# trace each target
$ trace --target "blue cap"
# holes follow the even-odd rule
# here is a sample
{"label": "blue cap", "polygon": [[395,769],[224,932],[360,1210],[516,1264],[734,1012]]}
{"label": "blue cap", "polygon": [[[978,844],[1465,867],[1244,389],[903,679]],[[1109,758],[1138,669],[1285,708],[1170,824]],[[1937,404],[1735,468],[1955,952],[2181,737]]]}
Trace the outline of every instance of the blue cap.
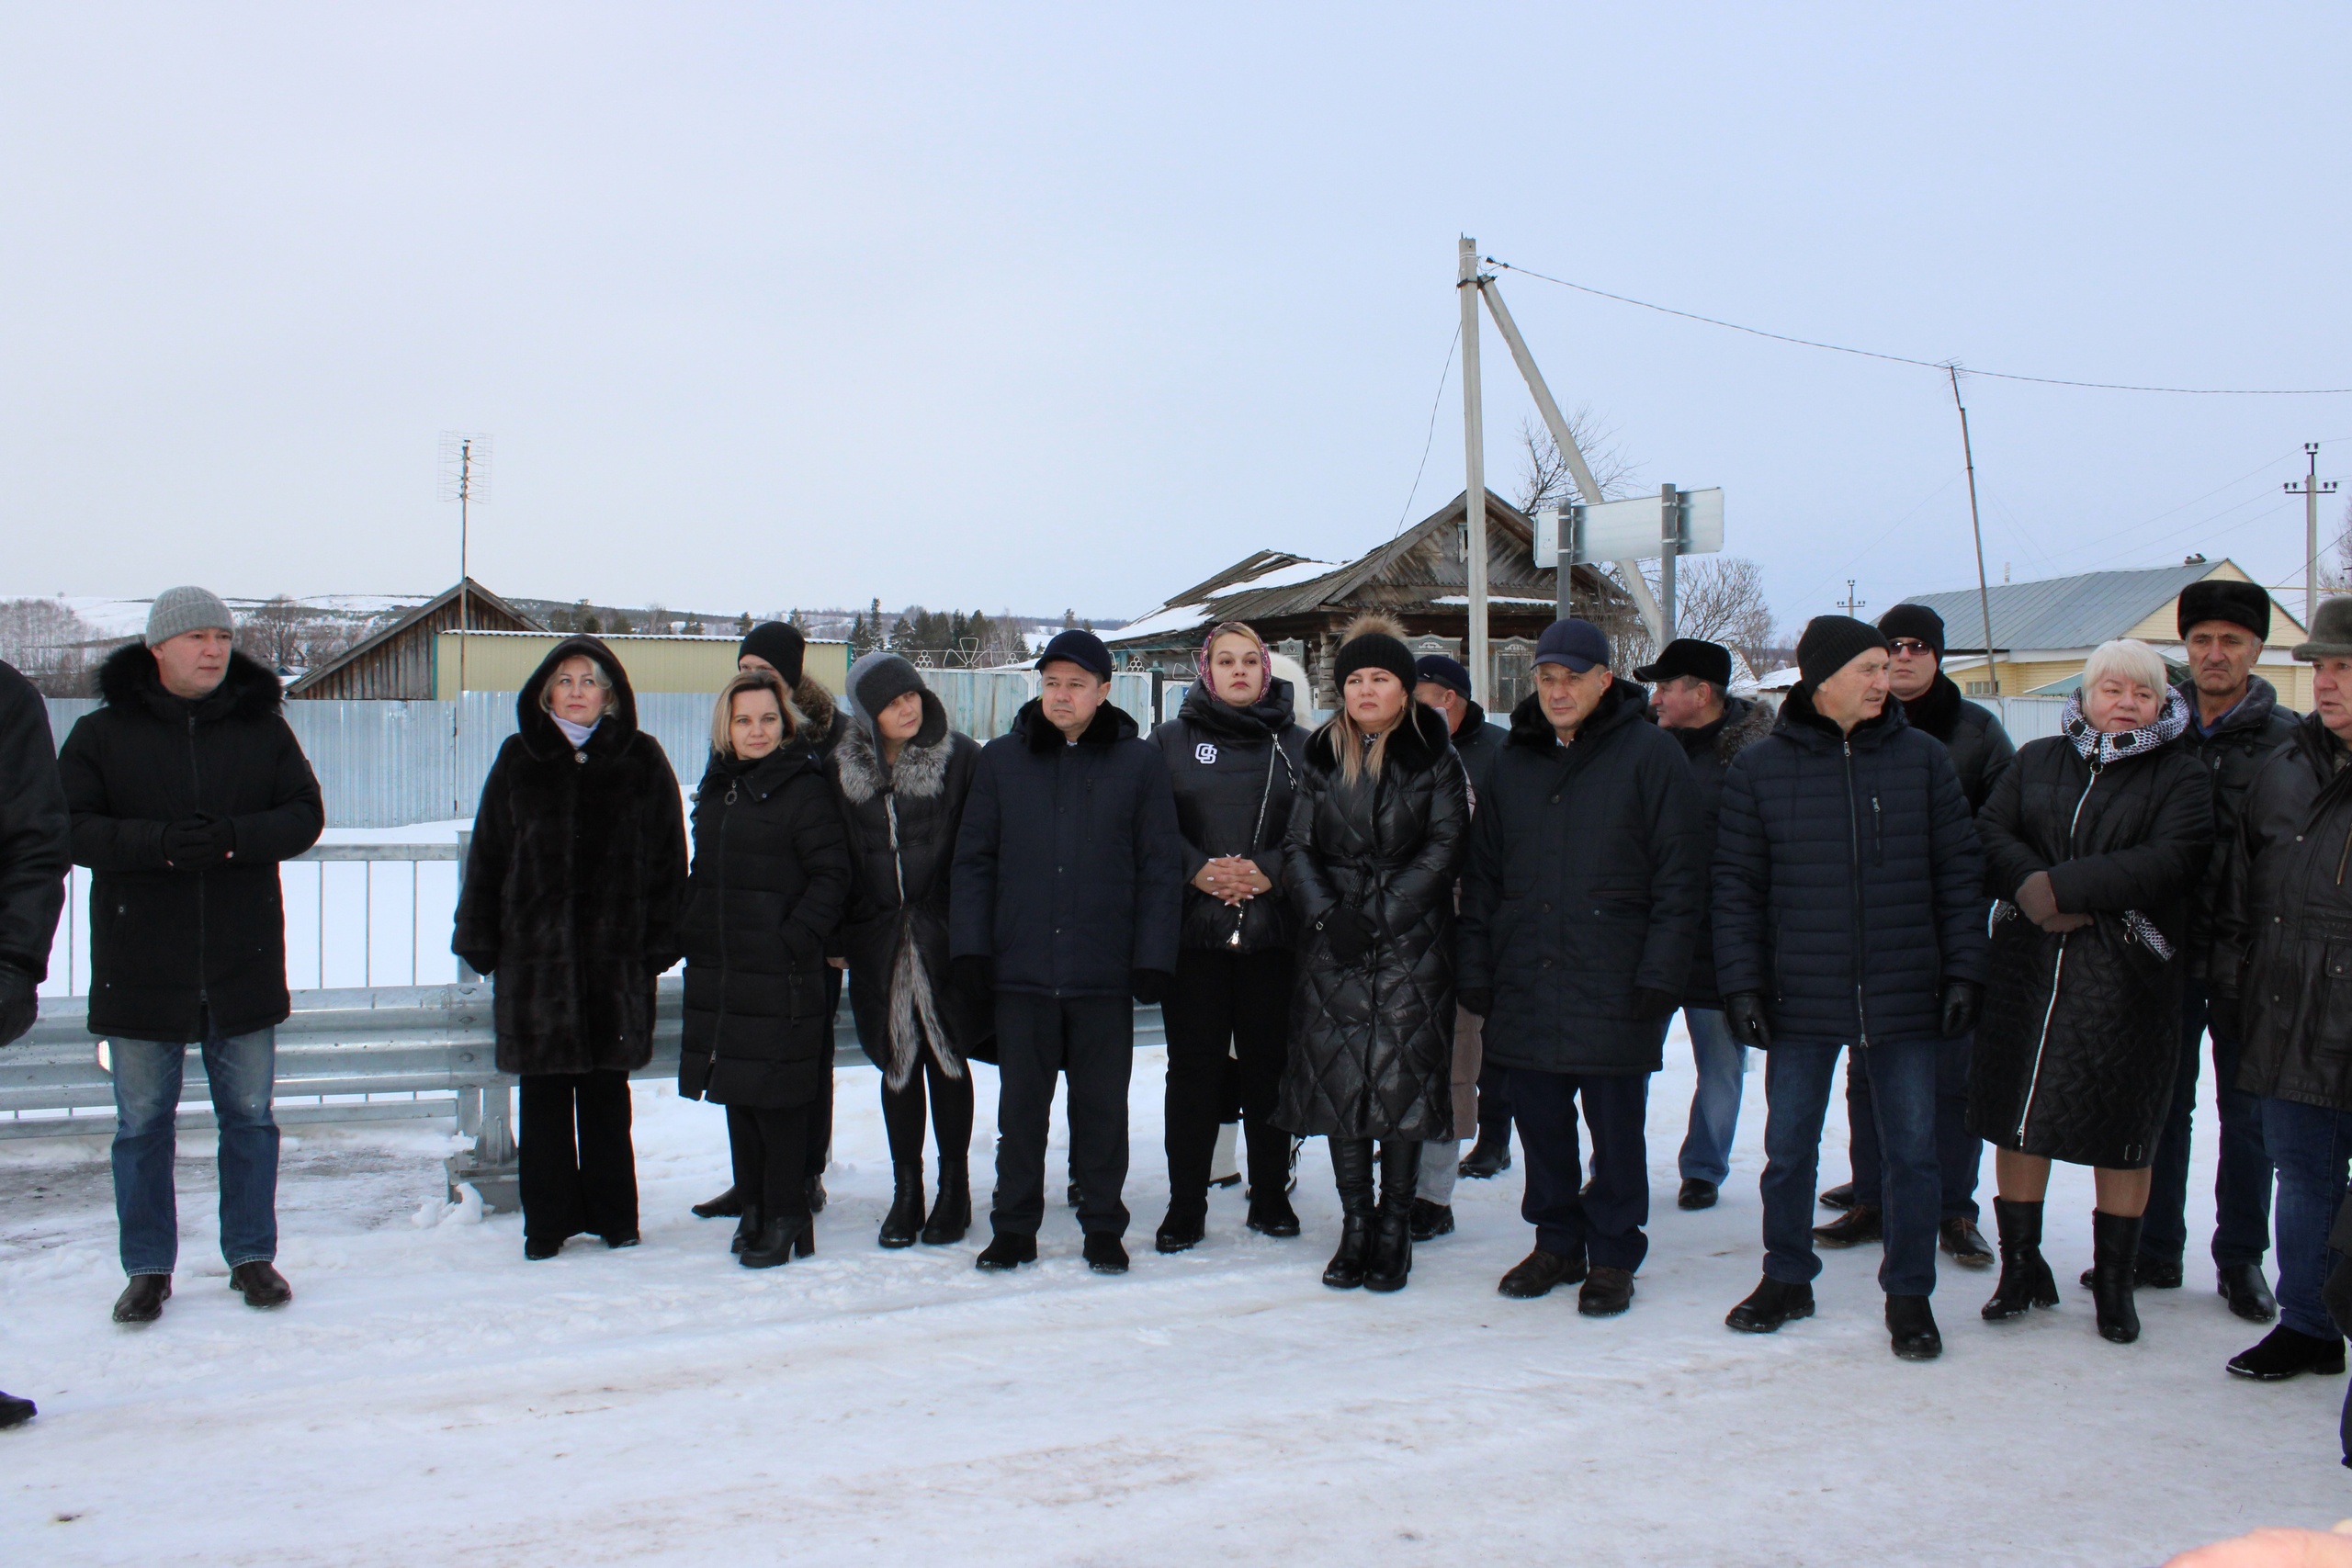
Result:
{"label": "blue cap", "polygon": [[1581,618],[1557,620],[1542,632],[1532,662],[1536,665],[1557,664],[1578,672],[1610,665],[1611,654],[1608,639],[1597,626]]}
{"label": "blue cap", "polygon": [[1445,686],[1466,699],[1472,695],[1469,673],[1465,666],[1459,661],[1442,654],[1430,654],[1419,657],[1416,663],[1418,681]]}
{"label": "blue cap", "polygon": [[1074,663],[1106,681],[1112,678],[1114,668],[1112,658],[1104,643],[1093,634],[1083,629],[1073,628],[1061,631],[1051,639],[1035,667],[1041,671],[1049,663],[1057,660]]}

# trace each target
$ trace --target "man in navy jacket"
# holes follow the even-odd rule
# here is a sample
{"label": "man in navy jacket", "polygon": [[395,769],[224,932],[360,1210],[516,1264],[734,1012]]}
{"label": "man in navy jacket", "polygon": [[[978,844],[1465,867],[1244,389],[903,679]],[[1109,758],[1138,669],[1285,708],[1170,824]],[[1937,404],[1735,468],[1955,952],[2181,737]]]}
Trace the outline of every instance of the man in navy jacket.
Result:
{"label": "man in navy jacket", "polygon": [[999,1139],[991,1241],[977,1261],[983,1269],[1008,1269],[1034,1260],[1044,1212],[1044,1158],[1056,1073],[1068,1074],[1072,1175],[1080,1189],[1085,1258],[1098,1272],[1124,1272],[1128,1260],[1121,1240],[1130,1217],[1121,1197],[1128,1164],[1127,1097],[1132,1066],[1133,1001],[1158,1002],[1176,967],[1184,856],[1166,764],[1129,716],[1107,703],[1113,662],[1101,639],[1080,629],[1057,635],[1040,660],[1041,695],[1020,710],[1010,733],[984,746],[962,821],[951,886],[951,964],[960,986],[993,993],[1000,1075]]}

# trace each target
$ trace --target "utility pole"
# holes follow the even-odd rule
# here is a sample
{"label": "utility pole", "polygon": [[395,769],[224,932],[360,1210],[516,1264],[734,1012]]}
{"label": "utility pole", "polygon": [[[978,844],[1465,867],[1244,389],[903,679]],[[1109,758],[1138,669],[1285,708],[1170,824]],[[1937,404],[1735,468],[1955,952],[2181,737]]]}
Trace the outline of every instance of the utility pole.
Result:
{"label": "utility pole", "polygon": [[1981,525],[1973,460],[1973,447],[1967,413],[1960,394],[1956,363],[1947,366],[1962,430],[1980,594],[1980,603],[1989,694],[1997,699],[2001,695],[1989,607],[1989,592],[1984,570]]}
{"label": "utility pole", "polygon": [[463,722],[470,625],[469,562],[469,514],[471,502],[489,500],[491,453],[490,436],[446,430],[440,441],[440,492],[442,500],[457,502],[460,514],[460,577],[458,588],[458,680],[453,712],[453,814],[463,815],[467,807],[460,771],[464,767]]}
{"label": "utility pole", "polygon": [[1478,273],[1478,253],[1474,238],[1459,238],[1457,287],[1460,305],[1465,455],[1467,656],[1475,700],[1489,704],[1493,696],[1488,664],[1487,570],[1478,301],[1483,281]]}
{"label": "utility pole", "polygon": [[1673,484],[1661,485],[1661,575],[1659,588],[1661,638],[1657,645],[1662,652],[1665,644],[1675,637],[1678,626],[1676,603],[1676,565],[1679,538],[1678,491]]}
{"label": "utility pole", "polygon": [[2301,494],[2306,502],[2306,547],[2303,626],[2308,637],[2316,609],[2320,548],[2318,535],[2318,500],[2321,495],[2335,493],[2337,488],[2335,480],[2319,481],[2316,475],[2316,460],[2320,448],[2320,443],[2306,443],[2307,478],[2301,487],[2290,481],[2282,487],[2287,494]]}
{"label": "utility pole", "polygon": [[1838,604],[1849,618],[1858,618],[1858,611],[1866,606],[1867,602],[1860,600],[1855,594],[1856,580],[1848,579],[1849,592],[1847,598]]}

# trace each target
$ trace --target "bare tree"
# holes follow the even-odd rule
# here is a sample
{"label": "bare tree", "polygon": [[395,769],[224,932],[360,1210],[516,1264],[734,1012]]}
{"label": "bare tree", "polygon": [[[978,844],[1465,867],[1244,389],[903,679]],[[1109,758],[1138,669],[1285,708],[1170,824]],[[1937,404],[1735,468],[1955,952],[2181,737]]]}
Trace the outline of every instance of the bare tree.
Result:
{"label": "bare tree", "polygon": [[113,645],[62,601],[47,599],[0,600],[0,658],[19,671],[46,696],[78,696],[87,694],[92,666]]}
{"label": "bare tree", "polygon": [[[1522,419],[1519,433],[1522,447],[1522,467],[1515,504],[1529,514],[1548,502],[1569,503],[1582,500],[1568,465],[1547,427],[1532,419]],[[1569,432],[1602,492],[1601,500],[1622,497],[1638,470],[1608,428],[1588,405],[1577,408],[1567,419]]]}
{"label": "bare tree", "polygon": [[283,672],[305,667],[306,642],[311,628],[312,614],[286,595],[278,595],[253,608],[242,617],[236,632],[236,649],[275,672]]}
{"label": "bare tree", "polygon": [[1762,573],[1757,562],[1747,558],[1713,555],[1684,558],[1678,562],[1677,619],[1680,635],[1724,645],[1743,660],[1757,676],[1767,672],[1762,661],[1774,640],[1774,619],[1764,592]]}

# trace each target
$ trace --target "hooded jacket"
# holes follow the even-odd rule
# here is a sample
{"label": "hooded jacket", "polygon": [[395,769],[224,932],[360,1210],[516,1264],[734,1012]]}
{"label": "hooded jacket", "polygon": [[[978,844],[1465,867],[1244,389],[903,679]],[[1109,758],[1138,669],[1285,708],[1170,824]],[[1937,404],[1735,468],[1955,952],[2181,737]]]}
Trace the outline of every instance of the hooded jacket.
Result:
{"label": "hooded jacket", "polygon": [[[164,689],[152,651],[136,642],[109,654],[98,671],[102,706],[77,721],[57,760],[72,818],[74,861],[91,869],[92,981],[87,1024],[94,1034],[172,1043],[199,1042],[208,1028],[229,1037],[274,1026],[289,1014],[278,863],[315,844],[324,824],[322,792],[283,713],[283,690],[270,671],[232,651],[221,684],[202,699],[179,699]],[[171,865],[163,840],[171,823],[198,815],[226,819],[235,844],[229,859],[194,867]]]}
{"label": "hooded jacket", "polygon": [[[1696,789],[1702,834],[1711,869],[1714,852],[1724,776],[1733,759],[1770,734],[1776,718],[1771,709],[1747,699],[1726,697],[1723,716],[1707,726],[1664,731],[1682,746]],[[1685,1005],[1718,1010],[1723,1002],[1717,988],[1712,912],[1712,873],[1710,869],[1690,974],[1679,993]]]}
{"label": "hooded jacket", "polygon": [[1646,719],[1643,689],[1623,680],[1611,684],[1569,745],[1561,745],[1535,694],[1514,709],[1508,745],[1473,816],[1460,918],[1460,985],[1494,993],[1483,1036],[1486,1058],[1504,1066],[1562,1074],[1629,1074],[1658,1071],[1669,1012],[1635,1010],[1637,988],[1677,996],[1688,976],[1704,908],[1712,846],[1702,828],[1699,793],[1679,743]]}
{"label": "hooded jacket", "polygon": [[1719,993],[1761,995],[1775,1043],[1868,1044],[1940,1037],[1940,990],[1950,980],[1982,984],[1987,972],[1984,858],[1947,749],[1908,724],[1896,701],[1845,736],[1817,711],[1802,685],[1785,699],[1771,734],[1732,760],[1724,779],[1713,874],[1713,922]]}
{"label": "hooded jacket", "polygon": [[848,961],[852,1008],[862,1047],[896,1089],[917,1071],[922,1047],[950,1077],[962,1073],[965,1053],[991,1033],[991,1020],[947,983],[953,857],[980,753],[978,743],[949,728],[944,705],[927,688],[922,692],[922,724],[891,765],[883,762],[868,723],[853,720],[827,760],[855,870],[850,913],[835,944]]}
{"label": "hooded jacket", "polygon": [[1080,739],[1070,743],[1043,715],[1041,698],[1023,706],[1008,732],[983,746],[959,831],[950,893],[951,955],[991,958],[995,988],[1059,997],[1128,995],[1137,970],[1172,974],[1176,966],[1183,854],[1166,765],[1129,716],[1105,701]]}
{"label": "hooded jacket", "polygon": [[15,668],[0,661],[0,962],[25,971],[38,983],[44,977],[64,897],[64,881],[72,863],[69,813],[61,784],[57,757],[41,696]]}
{"label": "hooded jacket", "polygon": [[1906,722],[1945,745],[1972,813],[1982,809],[2017,750],[1998,718],[1988,709],[1963,697],[1958,685],[1939,671],[1928,689],[1916,703],[1904,705]]}
{"label": "hooded jacket", "polygon": [[[452,949],[494,978],[498,1070],[515,1075],[642,1068],[650,1060],[655,981],[684,953],[679,928],[689,871],[679,787],[659,743],[639,728],[632,688],[617,658],[598,637],[575,635],[556,645],[517,694],[518,732],[504,741],[483,785],[456,918]],[[559,665],[576,655],[594,659],[613,686],[604,716],[576,751],[538,698]]]}
{"label": "hooded jacket", "polygon": [[[1182,947],[1248,953],[1294,945],[1295,924],[1288,908],[1283,849],[1307,732],[1294,720],[1291,682],[1275,677],[1257,704],[1239,709],[1215,696],[1206,680],[1194,682],[1176,716],[1151,733],[1171,779],[1177,821],[1183,844]],[[1208,859],[1227,855],[1250,857],[1272,885],[1268,892],[1232,908],[1192,884]]]}
{"label": "hooded jacket", "polygon": [[2209,780],[2215,823],[2215,845],[2192,902],[2186,942],[2189,979],[2205,983],[2214,969],[2217,909],[2232,873],[2230,862],[2242,851],[2239,818],[2249,789],[2267,758],[2296,736],[2296,715],[2277,705],[2276,688],[2260,675],[2251,675],[2247,694],[2222,718],[2211,736],[2204,735],[2194,721],[2198,696],[2192,681],[2177,685],[2193,718],[2181,744],[2201,765]]}
{"label": "hooded jacket", "polygon": [[[1282,1080],[1275,1122],[1294,1133],[1355,1138],[1438,1139],[1453,1136],[1450,1083],[1454,1027],[1454,890],[1470,824],[1466,783],[1440,714],[1415,702],[1387,741],[1382,773],[1347,780],[1333,750],[1342,734],[1335,722],[1319,728],[1306,744],[1299,792],[1293,805],[1284,857],[1293,906],[1302,929],[1292,1015],[1293,1047]],[[1344,964],[1332,951],[1322,922],[1342,903],[1370,919],[1374,931],[1371,951],[1356,963]]]}

